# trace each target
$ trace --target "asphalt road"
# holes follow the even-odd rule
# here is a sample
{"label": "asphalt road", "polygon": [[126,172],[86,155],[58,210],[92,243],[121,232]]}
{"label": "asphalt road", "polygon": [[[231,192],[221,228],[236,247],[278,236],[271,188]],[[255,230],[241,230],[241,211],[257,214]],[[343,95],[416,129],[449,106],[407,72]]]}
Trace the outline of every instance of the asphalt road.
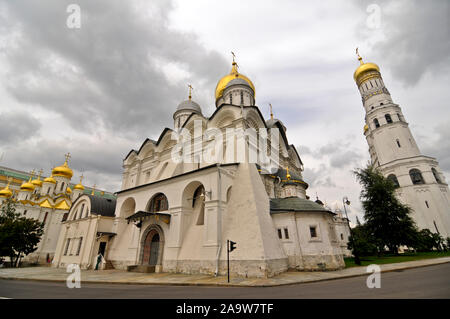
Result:
{"label": "asphalt road", "polygon": [[450,263],[381,274],[381,288],[368,289],[366,283],[367,276],[357,277],[312,283],[308,283],[274,287],[213,287],[179,286],[128,285],[118,284],[81,284],[81,288],[68,289],[64,283],[58,283],[15,280],[0,280],[0,298],[52,298],[76,299],[81,298],[91,299],[100,298],[148,298],[153,299],[157,298],[168,299],[207,299],[211,298],[230,299],[262,299],[267,298],[274,299],[281,298],[285,299],[296,298],[336,298],[340,299],[365,298],[441,298],[450,299]]}

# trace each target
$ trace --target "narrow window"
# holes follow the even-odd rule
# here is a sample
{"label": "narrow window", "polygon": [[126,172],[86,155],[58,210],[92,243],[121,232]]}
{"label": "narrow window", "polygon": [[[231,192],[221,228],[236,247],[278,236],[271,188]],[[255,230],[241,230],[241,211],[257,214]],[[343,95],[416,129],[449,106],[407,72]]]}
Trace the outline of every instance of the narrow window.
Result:
{"label": "narrow window", "polygon": [[442,183],[441,179],[440,178],[438,173],[435,168],[433,168],[431,169],[435,179],[437,183]]}
{"label": "narrow window", "polygon": [[78,218],[83,218],[84,211],[85,205],[86,204],[82,204],[82,206],[80,212],[80,217]]}
{"label": "narrow window", "polygon": [[428,209],[429,207],[429,205],[427,201],[425,201],[425,203],[427,207]]}
{"label": "narrow window", "polygon": [[78,256],[80,253],[81,248],[82,244],[83,237],[80,237],[79,240],[78,247],[76,255]]}
{"label": "narrow window", "polygon": [[244,95],[242,90],[240,91],[241,105],[245,104],[244,103]]}
{"label": "narrow window", "polygon": [[344,240],[344,237],[342,233],[340,234],[341,240]]}
{"label": "narrow window", "polygon": [[391,123],[393,123],[392,119],[390,115],[391,114],[385,114],[385,116],[386,122],[390,124]]}
{"label": "narrow window", "polygon": [[311,226],[309,227],[310,231],[311,238],[317,238],[317,233],[316,228],[315,226]]}
{"label": "narrow window", "polygon": [[439,234],[439,230],[438,229],[435,221],[433,221],[435,228],[438,234]]}
{"label": "narrow window", "polygon": [[399,121],[402,121],[401,115],[398,113],[397,114]]}
{"label": "narrow window", "polygon": [[44,216],[43,224],[44,223],[45,224],[48,214],[48,212],[46,212]]}
{"label": "narrow window", "polygon": [[64,187],[64,183],[62,183],[61,186],[60,191],[62,192]]}
{"label": "narrow window", "polygon": [[372,89],[373,87],[372,81],[369,81],[371,85]]}
{"label": "narrow window", "polygon": [[400,186],[397,178],[396,175],[392,174],[391,174],[386,178],[389,180],[394,184],[397,189]]}
{"label": "narrow window", "polygon": [[289,239],[289,237],[288,228],[284,228],[285,239]]}
{"label": "narrow window", "polygon": [[50,191],[50,186],[47,190],[47,195],[48,195]]}
{"label": "narrow window", "polygon": [[380,127],[380,125],[378,119],[375,118],[373,121],[376,128]]}
{"label": "narrow window", "polygon": [[281,229],[278,229],[278,235],[279,239],[282,239],[282,233]]}
{"label": "narrow window", "polygon": [[24,215],[25,216],[27,212],[27,210],[24,210],[23,216]]}
{"label": "narrow window", "polygon": [[229,99],[229,103],[232,104],[232,95],[230,92]]}
{"label": "narrow window", "polygon": [[366,82],[365,85],[367,91],[368,89],[367,83]]}
{"label": "narrow window", "polygon": [[65,250],[64,251],[64,255],[66,256],[67,255],[70,242],[70,237],[68,240],[67,238]]}
{"label": "narrow window", "polygon": [[396,141],[396,142],[399,148],[401,147],[399,140],[398,138]]}

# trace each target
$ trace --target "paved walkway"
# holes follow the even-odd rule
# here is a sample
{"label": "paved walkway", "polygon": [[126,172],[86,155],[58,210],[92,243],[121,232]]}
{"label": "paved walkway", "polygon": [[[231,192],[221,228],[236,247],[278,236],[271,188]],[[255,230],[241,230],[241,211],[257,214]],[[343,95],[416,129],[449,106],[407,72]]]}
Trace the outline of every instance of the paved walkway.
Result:
{"label": "paved walkway", "polygon": [[[254,287],[277,286],[336,279],[368,275],[366,271],[366,267],[354,267],[341,270],[325,272],[298,272],[294,271],[286,272],[274,277],[268,278],[242,278],[232,277],[228,284],[226,276],[193,275],[166,273],[153,273],[149,274],[129,272],[121,270],[81,270],[81,283],[127,284],[168,285],[219,286],[241,286]],[[47,267],[28,267],[26,268],[0,268],[0,279],[32,280],[62,282],[66,281],[69,274],[64,269]],[[450,257],[441,257],[443,258],[429,259],[398,263],[380,265],[382,272],[396,271],[404,269],[422,267],[450,262]]]}

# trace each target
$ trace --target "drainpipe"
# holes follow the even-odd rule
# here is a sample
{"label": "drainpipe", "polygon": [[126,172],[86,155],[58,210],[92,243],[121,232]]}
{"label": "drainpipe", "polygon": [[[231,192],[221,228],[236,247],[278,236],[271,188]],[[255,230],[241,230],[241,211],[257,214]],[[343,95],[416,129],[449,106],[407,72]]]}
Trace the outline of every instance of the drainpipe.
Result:
{"label": "drainpipe", "polygon": [[222,245],[222,221],[221,200],[221,196],[222,198],[221,189],[221,178],[220,167],[220,163],[217,163],[218,175],[218,243],[218,247],[216,259],[216,265],[215,276],[219,276],[219,267],[220,257]]}

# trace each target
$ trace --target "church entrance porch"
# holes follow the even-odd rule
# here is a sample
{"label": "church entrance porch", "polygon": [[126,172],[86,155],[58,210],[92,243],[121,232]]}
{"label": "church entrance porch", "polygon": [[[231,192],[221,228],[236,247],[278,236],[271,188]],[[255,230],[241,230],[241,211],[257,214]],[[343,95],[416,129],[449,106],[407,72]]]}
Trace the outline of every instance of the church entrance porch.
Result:
{"label": "church entrance porch", "polygon": [[156,224],[151,224],[143,233],[141,239],[139,259],[140,264],[126,267],[128,271],[141,272],[149,273],[150,272],[161,272],[162,268],[162,256],[164,248],[164,236],[162,228]]}

